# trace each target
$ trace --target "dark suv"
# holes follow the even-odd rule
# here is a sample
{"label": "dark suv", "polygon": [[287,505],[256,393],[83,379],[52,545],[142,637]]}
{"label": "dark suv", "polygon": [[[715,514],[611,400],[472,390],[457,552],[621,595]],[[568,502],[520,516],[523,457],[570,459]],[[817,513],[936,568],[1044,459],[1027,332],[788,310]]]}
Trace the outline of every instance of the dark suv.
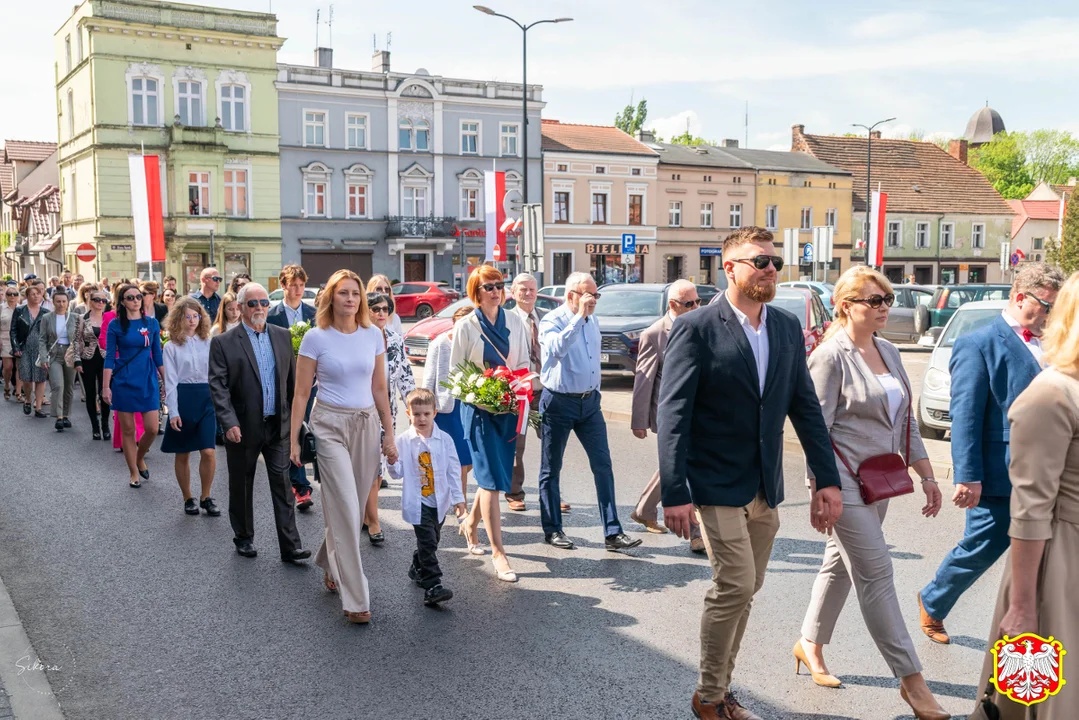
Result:
{"label": "dark suv", "polygon": [[965,284],[963,285],[943,285],[937,287],[928,305],[920,305],[915,309],[914,322],[914,330],[920,336],[933,327],[944,327],[960,306],[970,302],[990,300],[1008,300],[1011,286],[1007,284]]}

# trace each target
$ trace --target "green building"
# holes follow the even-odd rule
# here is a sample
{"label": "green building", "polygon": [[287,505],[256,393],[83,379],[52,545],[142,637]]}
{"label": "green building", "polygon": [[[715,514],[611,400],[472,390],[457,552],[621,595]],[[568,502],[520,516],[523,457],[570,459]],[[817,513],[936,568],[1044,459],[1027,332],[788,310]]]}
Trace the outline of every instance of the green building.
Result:
{"label": "green building", "polygon": [[[55,35],[60,187],[62,195],[63,256],[67,267],[92,279],[130,277],[136,273],[128,162],[130,154],[157,154],[160,159],[166,254],[165,273],[177,276],[181,290],[194,290],[202,267],[216,265],[227,279],[244,271],[263,284],[276,277],[281,265],[279,145],[275,55],[285,40],[277,36],[275,15],[148,0],[83,0]],[[76,259],[76,249],[85,242],[96,247],[98,257],[90,263]]]}

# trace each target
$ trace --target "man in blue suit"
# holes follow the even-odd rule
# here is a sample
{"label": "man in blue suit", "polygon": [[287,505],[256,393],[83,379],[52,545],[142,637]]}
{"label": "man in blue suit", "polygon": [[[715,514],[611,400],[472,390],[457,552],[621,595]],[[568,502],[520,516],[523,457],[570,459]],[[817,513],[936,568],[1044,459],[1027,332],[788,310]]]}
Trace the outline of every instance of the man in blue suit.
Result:
{"label": "man in blue suit", "polygon": [[950,361],[952,438],[951,443],[955,488],[953,503],[967,512],[963,539],[944,559],[933,580],[918,594],[922,631],[932,640],[945,645],[951,641],[942,623],[960,597],[1009,548],[1010,500],[1011,489],[1008,411],[1012,403],[1042,369],[1040,337],[1057,294],[1065,279],[1060,271],[1044,263],[1028,263],[1016,275],[1005,310],[989,324],[956,340]]}
{"label": "man in blue suit", "polygon": [[[279,282],[284,291],[284,297],[281,303],[269,311],[266,322],[287,329],[302,321],[314,326],[316,313],[315,309],[302,301],[308,277],[303,268],[297,264],[290,264],[283,267],[279,275]],[[296,507],[302,511],[307,511],[313,503],[311,496],[312,489],[304,467],[298,467],[290,463],[290,478],[295,498]],[[317,391],[317,386],[313,386],[306,410],[305,421],[308,420]],[[316,464],[315,471],[318,480],[318,470]]]}

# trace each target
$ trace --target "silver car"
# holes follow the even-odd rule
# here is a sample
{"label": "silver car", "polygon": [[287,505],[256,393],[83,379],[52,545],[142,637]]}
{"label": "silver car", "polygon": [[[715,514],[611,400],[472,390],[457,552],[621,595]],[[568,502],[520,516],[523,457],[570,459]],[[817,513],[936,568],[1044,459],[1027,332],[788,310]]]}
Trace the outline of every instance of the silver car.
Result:
{"label": "silver car", "polygon": [[930,333],[937,334],[938,338],[931,356],[923,379],[921,395],[918,402],[917,413],[918,424],[923,438],[942,439],[951,426],[950,407],[950,388],[951,382],[949,366],[952,349],[957,338],[985,326],[1001,314],[1008,304],[1008,300],[992,300],[972,302],[962,305],[943,328],[931,328]]}
{"label": "silver car", "polygon": [[889,341],[901,343],[917,343],[920,336],[915,330],[915,315],[917,308],[921,305],[928,305],[933,296],[936,286],[907,284],[894,284],[893,289],[896,299],[890,311],[885,329],[879,334]]}

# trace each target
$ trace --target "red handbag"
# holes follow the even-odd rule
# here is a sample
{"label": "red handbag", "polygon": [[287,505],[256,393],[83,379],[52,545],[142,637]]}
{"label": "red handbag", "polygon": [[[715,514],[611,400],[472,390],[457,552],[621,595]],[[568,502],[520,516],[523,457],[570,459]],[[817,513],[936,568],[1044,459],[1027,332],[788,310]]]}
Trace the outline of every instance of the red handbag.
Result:
{"label": "red handbag", "polygon": [[[909,465],[906,459],[897,453],[882,454],[868,458],[861,464],[856,472],[850,465],[832,440],[832,447],[848,471],[858,482],[862,499],[867,505],[883,500],[907,494],[914,493],[914,484],[909,472]],[[906,458],[910,458],[910,428],[912,413],[912,399],[909,386],[904,378],[900,377],[907,392],[908,404],[906,443]]]}

